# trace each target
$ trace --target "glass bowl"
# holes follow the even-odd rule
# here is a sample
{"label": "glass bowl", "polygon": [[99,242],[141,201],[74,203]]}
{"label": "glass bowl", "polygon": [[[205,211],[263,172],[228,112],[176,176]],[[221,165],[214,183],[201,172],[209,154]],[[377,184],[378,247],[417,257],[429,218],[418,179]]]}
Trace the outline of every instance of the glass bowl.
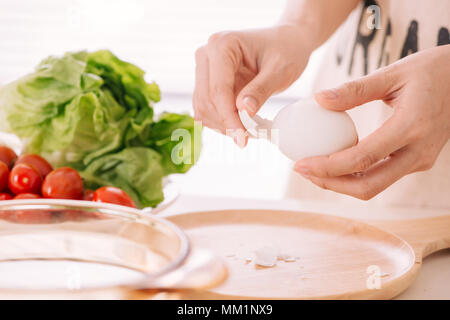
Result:
{"label": "glass bowl", "polygon": [[0,201],[0,296],[5,298],[19,296],[48,297],[55,294],[58,298],[70,294],[88,294],[103,292],[101,298],[110,297],[112,288],[117,293],[111,294],[115,298],[128,297],[131,291],[155,289],[208,287],[224,278],[226,272],[222,263],[211,253],[199,250],[192,251],[187,237],[177,226],[164,219],[143,214],[140,210],[111,204],[72,200],[33,199]]}

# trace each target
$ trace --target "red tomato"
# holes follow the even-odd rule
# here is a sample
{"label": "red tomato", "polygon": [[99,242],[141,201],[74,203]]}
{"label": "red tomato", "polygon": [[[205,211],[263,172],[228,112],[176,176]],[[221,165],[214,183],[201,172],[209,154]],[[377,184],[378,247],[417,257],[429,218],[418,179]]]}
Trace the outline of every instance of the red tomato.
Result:
{"label": "red tomato", "polygon": [[60,216],[59,218],[59,222],[70,221],[80,221],[85,219],[86,218],[86,214],[87,212],[80,210],[64,210]]}
{"label": "red tomato", "polygon": [[32,167],[28,165],[24,164],[20,164],[13,167],[9,176],[9,188],[14,194],[27,193],[39,193],[41,187],[42,181],[41,175]]}
{"label": "red tomato", "polygon": [[0,161],[0,191],[1,191],[5,190],[8,186],[9,173],[9,169],[7,165],[4,162]]}
{"label": "red tomato", "polygon": [[11,194],[2,192],[0,194],[0,201],[3,200],[9,200],[13,198],[13,196]]}
{"label": "red tomato", "polygon": [[113,187],[107,186],[109,187],[102,187],[96,190],[94,193],[93,201],[100,202],[110,203],[115,204],[137,208],[134,202],[128,194],[119,188]]}
{"label": "red tomato", "polygon": [[[9,220],[11,216],[11,211],[7,210],[3,211],[0,210],[0,219],[7,220]],[[14,197],[12,195],[8,193],[2,193],[4,192],[0,193],[0,201],[5,200],[10,200]]]}
{"label": "red tomato", "polygon": [[25,154],[27,155],[23,155],[19,156],[15,163],[15,165],[17,165],[23,163],[31,166],[34,168],[41,174],[42,178],[46,178],[44,177],[53,170],[53,168],[45,159],[38,155],[34,154]]}
{"label": "red tomato", "polygon": [[83,217],[87,219],[108,219],[108,216],[103,213],[99,212],[83,212]]}
{"label": "red tomato", "polygon": [[10,148],[5,146],[0,146],[0,161],[4,162],[8,167],[12,167],[11,166],[17,157],[16,153]]}
{"label": "red tomato", "polygon": [[37,199],[41,198],[41,196],[37,194],[31,193],[23,193],[16,195],[14,198],[14,200],[19,199]]}
{"label": "red tomato", "polygon": [[94,195],[94,191],[89,189],[86,189],[84,192],[83,200],[88,201],[93,201]]}
{"label": "red tomato", "polygon": [[11,220],[18,223],[27,224],[32,224],[47,223],[51,222],[52,216],[52,212],[40,210],[19,210],[13,213],[15,214],[9,219]]}
{"label": "red tomato", "polygon": [[54,170],[47,175],[42,185],[42,194],[45,198],[68,199],[82,199],[83,195],[83,183],[82,179],[76,170],[72,168],[67,167],[63,167]]}
{"label": "red tomato", "polygon": [[0,218],[1,220],[5,220],[10,221],[14,213],[9,210],[1,210],[0,213]]}

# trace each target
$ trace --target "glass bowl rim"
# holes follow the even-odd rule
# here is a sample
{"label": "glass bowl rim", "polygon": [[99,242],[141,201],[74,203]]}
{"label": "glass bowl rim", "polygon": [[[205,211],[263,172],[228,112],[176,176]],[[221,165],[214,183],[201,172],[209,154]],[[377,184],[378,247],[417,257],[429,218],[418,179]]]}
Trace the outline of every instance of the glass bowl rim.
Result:
{"label": "glass bowl rim", "polygon": [[[164,218],[143,213],[140,209],[107,203],[81,200],[57,199],[20,199],[16,200],[4,200],[0,201],[0,210],[16,209],[44,209],[49,207],[65,209],[99,209],[108,214],[111,212],[122,214],[135,219],[152,220],[163,225],[175,233],[180,242],[180,247],[179,252],[175,258],[159,271],[152,273],[143,273],[143,277],[135,283],[129,282],[121,284],[116,284],[112,286],[119,286],[123,285],[137,288],[144,284],[148,281],[170,273],[178,269],[186,261],[191,250],[191,245],[189,239],[182,229],[175,224]],[[107,285],[103,286],[92,286],[84,287],[83,290],[104,289],[111,286]],[[64,289],[16,289],[22,291],[29,291],[33,290],[44,291],[60,291]],[[0,288],[0,290],[10,290],[14,288]]]}

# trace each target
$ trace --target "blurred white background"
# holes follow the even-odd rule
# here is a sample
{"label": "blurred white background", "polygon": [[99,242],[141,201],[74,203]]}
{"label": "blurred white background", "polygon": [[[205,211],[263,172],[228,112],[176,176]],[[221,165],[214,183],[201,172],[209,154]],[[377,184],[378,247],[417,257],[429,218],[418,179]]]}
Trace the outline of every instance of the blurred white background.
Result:
{"label": "blurred white background", "polygon": [[[66,51],[108,49],[123,59],[138,65],[147,72],[148,80],[155,80],[161,87],[163,98],[155,112],[164,110],[192,112],[191,98],[194,82],[194,53],[196,48],[204,44],[212,33],[225,30],[265,27],[276,23],[284,7],[284,1],[262,0],[192,0],[188,1],[178,0],[153,1],[149,0],[38,0],[0,0],[0,85],[10,81],[33,70],[34,66],[43,58],[49,55],[60,55]],[[204,148],[199,164],[184,176],[174,177],[183,187],[184,193],[274,199],[283,197],[286,178],[290,170],[290,162],[279,153],[276,148],[264,141],[253,141],[242,151],[228,139],[208,130],[204,130]],[[311,59],[307,69],[300,79],[287,91],[271,99],[263,109],[263,113],[273,115],[277,109],[300,97],[310,94],[312,80],[322,57],[321,52],[316,52]]]}

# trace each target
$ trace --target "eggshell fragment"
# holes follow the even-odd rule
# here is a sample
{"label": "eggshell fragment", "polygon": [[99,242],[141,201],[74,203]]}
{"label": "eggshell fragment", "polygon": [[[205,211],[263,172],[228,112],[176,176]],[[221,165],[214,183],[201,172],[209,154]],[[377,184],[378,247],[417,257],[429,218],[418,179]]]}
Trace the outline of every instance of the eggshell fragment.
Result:
{"label": "eggshell fragment", "polygon": [[278,260],[281,260],[285,262],[293,262],[297,261],[297,259],[286,253],[282,253],[278,255]]}
{"label": "eggshell fragment", "polygon": [[269,120],[256,115],[252,119],[246,110],[243,110],[238,112],[241,121],[244,127],[252,138],[266,138],[270,139],[270,132],[272,127],[273,121]]}
{"label": "eggshell fragment", "polygon": [[254,261],[255,265],[266,267],[271,267],[275,266],[278,258],[278,251],[277,249],[273,247],[266,246],[254,251],[255,255]]}
{"label": "eggshell fragment", "polygon": [[289,259],[291,256],[290,255],[285,253],[282,253],[278,255],[278,260],[282,260]]}
{"label": "eggshell fragment", "polygon": [[292,257],[291,257],[284,259],[284,262],[296,262],[296,259]]}
{"label": "eggshell fragment", "polygon": [[242,110],[238,112],[240,119],[244,127],[251,136],[255,137],[257,136],[257,132],[258,124],[254,119],[250,117],[246,110]]}

